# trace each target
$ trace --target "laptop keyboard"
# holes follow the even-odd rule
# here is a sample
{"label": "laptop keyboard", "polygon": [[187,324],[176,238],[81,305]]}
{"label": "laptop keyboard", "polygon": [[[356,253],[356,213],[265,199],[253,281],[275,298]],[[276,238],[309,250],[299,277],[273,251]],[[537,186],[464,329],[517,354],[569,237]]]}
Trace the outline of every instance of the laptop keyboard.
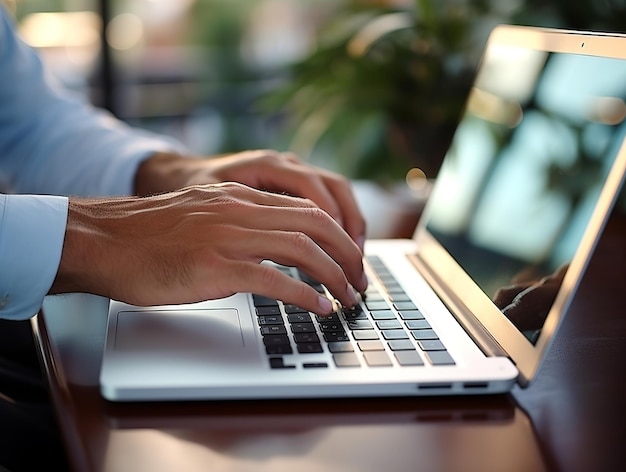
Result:
{"label": "laptop keyboard", "polygon": [[[342,308],[328,316],[318,316],[294,305],[290,305],[264,296],[252,295],[258,322],[270,367],[275,368],[329,368],[331,363],[336,368],[362,367],[391,367],[435,365],[454,365],[454,361],[437,334],[411,299],[378,257],[369,257],[368,261],[378,280],[378,284],[370,284],[363,302],[353,308]],[[321,293],[327,293],[323,286],[292,267],[278,266],[280,270],[291,276],[300,278]]]}

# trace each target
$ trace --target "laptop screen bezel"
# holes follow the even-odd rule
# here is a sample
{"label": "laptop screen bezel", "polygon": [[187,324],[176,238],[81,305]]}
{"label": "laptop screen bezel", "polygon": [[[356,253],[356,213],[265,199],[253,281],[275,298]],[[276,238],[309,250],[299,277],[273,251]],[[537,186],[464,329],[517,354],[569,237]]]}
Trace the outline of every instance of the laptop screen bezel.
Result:
{"label": "laptop screen bezel", "polygon": [[[470,318],[479,322],[516,365],[520,373],[519,382],[524,386],[533,378],[566,312],[602,230],[619,192],[626,170],[626,144],[622,143],[585,232],[568,269],[554,303],[547,316],[539,337],[533,344],[509,321],[484,292],[427,229],[430,207],[428,203],[414,234],[417,245],[416,257],[431,274],[430,280],[435,281],[435,289],[444,301],[449,302],[451,311],[463,324]],[[574,54],[626,59],[626,35],[579,32],[540,28],[502,25],[495,28],[490,35],[485,52],[491,47],[502,46],[522,47],[550,53]]]}

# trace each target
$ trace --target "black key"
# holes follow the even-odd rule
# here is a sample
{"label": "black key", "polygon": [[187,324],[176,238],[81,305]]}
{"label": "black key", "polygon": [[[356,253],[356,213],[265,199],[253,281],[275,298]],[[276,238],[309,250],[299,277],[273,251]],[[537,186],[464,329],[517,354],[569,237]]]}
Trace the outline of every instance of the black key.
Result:
{"label": "black key", "polygon": [[255,307],[266,306],[277,306],[278,304],[276,300],[272,298],[261,295],[254,294],[252,295],[253,299],[253,303]]}
{"label": "black key", "polygon": [[271,357],[270,359],[269,357],[270,367],[274,369],[295,368],[295,365],[288,365],[284,364],[284,361],[282,357]]}
{"label": "black key", "polygon": [[293,333],[314,333],[315,331],[315,327],[313,323],[295,323],[291,324],[291,329]]}
{"label": "black key", "polygon": [[257,314],[258,316],[271,315],[280,315],[281,313],[280,309],[278,305],[274,306],[262,306],[256,307]]}
{"label": "black key", "polygon": [[302,364],[303,368],[327,368],[328,366],[329,365],[325,362],[317,362],[313,363],[304,363]]}
{"label": "black key", "polygon": [[263,336],[270,335],[282,335],[287,333],[286,329],[284,325],[267,325],[265,326],[261,326],[261,333]]}
{"label": "black key", "polygon": [[292,354],[293,352],[292,348],[290,344],[277,344],[275,345],[266,345],[266,353],[269,355],[288,354]]}
{"label": "black key", "polygon": [[283,320],[282,316],[278,315],[263,315],[258,317],[258,321],[259,325],[281,325],[283,324]]}
{"label": "black key", "polygon": [[310,314],[306,313],[292,313],[287,315],[287,318],[290,323],[308,323],[312,322],[312,320]]}
{"label": "black key", "polygon": [[308,343],[318,343],[321,341],[320,340],[316,333],[295,333],[294,336],[295,341],[297,344]]}
{"label": "black key", "polygon": [[339,322],[321,322],[319,326],[320,326],[320,330],[323,332],[344,332],[343,325]]}
{"label": "black key", "polygon": [[317,320],[321,323],[326,322],[340,322],[340,319],[338,314],[336,313],[332,313],[332,314],[325,316],[316,315]]}
{"label": "black key", "polygon": [[353,352],[353,347],[351,343],[349,342],[329,342],[328,344],[328,348],[331,353],[346,352]]}
{"label": "black key", "polygon": [[347,321],[354,320],[366,320],[367,318],[367,314],[361,311],[362,312],[345,312],[344,310],[343,314],[343,318]]}
{"label": "black key", "polygon": [[356,305],[352,307],[346,307],[342,310],[344,314],[347,313],[359,313],[363,312],[363,309],[361,305]]}
{"label": "black key", "polygon": [[286,345],[290,345],[289,337],[284,334],[277,334],[275,335],[269,335],[263,336],[263,341],[265,346]]}
{"label": "black key", "polygon": [[308,310],[304,309],[292,304],[285,304],[284,306],[285,312],[289,314],[294,313],[308,313]]}
{"label": "black key", "polygon": [[319,353],[323,352],[322,345],[318,343],[314,343],[308,342],[307,343],[299,344],[297,346],[298,352],[302,354],[313,353]]}
{"label": "black key", "polygon": [[331,343],[338,342],[342,342],[349,341],[349,336],[344,332],[324,332],[323,336],[326,342]]}

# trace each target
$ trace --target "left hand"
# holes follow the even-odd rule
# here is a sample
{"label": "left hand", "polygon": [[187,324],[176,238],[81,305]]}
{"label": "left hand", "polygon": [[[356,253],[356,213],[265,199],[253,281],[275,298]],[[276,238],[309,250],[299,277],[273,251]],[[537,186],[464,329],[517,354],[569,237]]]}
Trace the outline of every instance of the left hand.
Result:
{"label": "left hand", "polygon": [[309,199],[326,212],[341,225],[362,250],[365,232],[365,221],[359,210],[348,180],[338,174],[307,164],[292,153],[283,153],[271,150],[255,150],[219,157],[195,159],[164,153],[157,153],[143,163],[138,170],[136,180],[136,194],[145,195],[175,190],[192,185],[225,182],[238,182],[257,189],[278,193],[283,193]]}

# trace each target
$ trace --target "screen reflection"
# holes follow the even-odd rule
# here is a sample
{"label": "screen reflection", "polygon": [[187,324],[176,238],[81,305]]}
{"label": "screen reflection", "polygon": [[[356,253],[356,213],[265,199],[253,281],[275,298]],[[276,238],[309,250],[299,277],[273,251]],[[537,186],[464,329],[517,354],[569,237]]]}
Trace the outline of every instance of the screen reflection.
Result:
{"label": "screen reflection", "polygon": [[526,49],[498,48],[486,56],[450,150],[437,178],[438,183],[429,202],[427,228],[531,342],[535,342],[596,204],[601,189],[623,139],[626,114],[626,61],[580,55],[548,53]]}

